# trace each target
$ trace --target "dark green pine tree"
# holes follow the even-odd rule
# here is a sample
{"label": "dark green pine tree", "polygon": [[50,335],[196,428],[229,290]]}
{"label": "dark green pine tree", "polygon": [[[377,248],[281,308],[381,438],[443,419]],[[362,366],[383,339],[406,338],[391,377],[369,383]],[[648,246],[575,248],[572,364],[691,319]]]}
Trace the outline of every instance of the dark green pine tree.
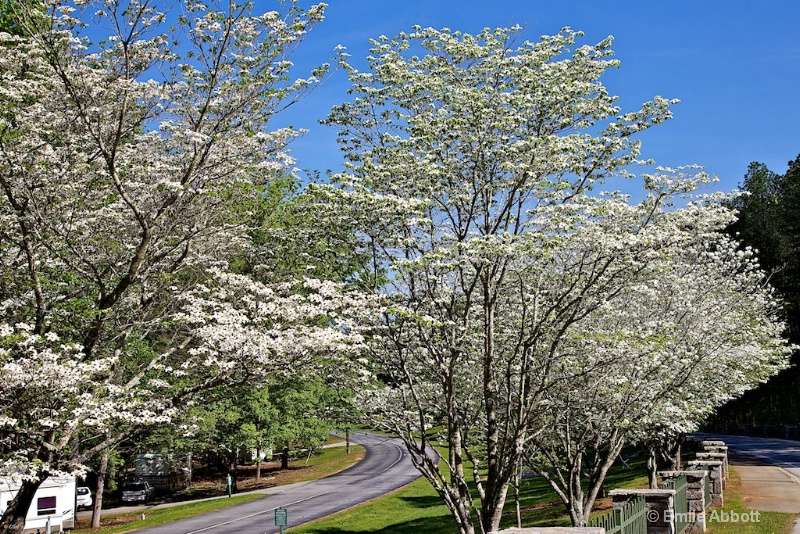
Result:
{"label": "dark green pine tree", "polygon": [[781,228],[779,232],[781,236],[781,271],[776,275],[775,286],[781,293],[786,303],[787,322],[790,330],[790,338],[792,342],[800,344],[800,154],[796,159],[790,162],[787,170],[780,182],[780,218]]}
{"label": "dark green pine tree", "polygon": [[[756,249],[760,264],[768,274],[770,282],[779,294],[784,304],[784,316],[787,326],[787,336],[793,343],[800,344],[800,156],[789,162],[787,172],[782,175],[772,172],[763,163],[751,162],[741,188],[747,194],[739,197],[731,204],[739,213],[739,219],[727,229],[744,246]],[[792,366],[758,388],[729,403],[718,411],[712,426],[717,430],[733,429],[751,426],[757,428],[756,433],[761,432],[781,437],[786,435],[781,426],[797,427],[800,422],[800,356],[795,353]],[[795,427],[788,432],[793,437],[800,438]]]}
{"label": "dark green pine tree", "polygon": [[747,193],[738,197],[730,204],[738,213],[738,219],[727,230],[745,246],[750,246],[758,250],[758,255],[761,265],[766,271],[774,273],[782,264],[782,238],[780,225],[781,211],[780,207],[781,191],[780,183],[782,177],[770,170],[762,163],[754,162],[750,164],[741,189]]}

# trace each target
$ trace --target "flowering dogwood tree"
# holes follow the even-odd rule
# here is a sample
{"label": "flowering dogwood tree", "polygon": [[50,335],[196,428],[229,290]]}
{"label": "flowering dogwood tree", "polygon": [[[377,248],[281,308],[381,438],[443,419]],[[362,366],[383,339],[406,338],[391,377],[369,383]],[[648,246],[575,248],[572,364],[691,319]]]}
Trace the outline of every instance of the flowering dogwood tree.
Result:
{"label": "flowering dogwood tree", "polygon": [[[374,40],[369,72],[350,71],[353,100],[334,108],[327,122],[339,128],[349,172],[338,177],[340,200],[360,222],[365,251],[370,252],[378,289],[392,302],[379,335],[371,337],[375,372],[385,385],[362,396],[367,421],[401,435],[419,468],[449,508],[461,533],[497,531],[510,482],[535,437],[545,435],[558,409],[570,405],[570,386],[610,370],[635,367],[632,356],[610,341],[634,336],[630,322],[649,319],[621,302],[650,279],[668,284],[676,260],[672,254],[689,237],[698,244],[728,217],[710,202],[668,215],[662,202],[692,187],[680,182],[647,182],[654,198],[633,207],[622,196],[590,194],[595,185],[616,176],[626,176],[640,149],[633,135],[670,118],[669,100],[657,97],[637,111],[623,114],[598,78],[613,65],[610,38],[592,46],[574,44],[579,34],[568,29],[535,42],[514,43],[519,29],[486,30],[476,35],[416,27],[412,33]],[[434,431],[448,448],[441,462],[427,451]],[[581,393],[573,407],[588,421],[593,393]],[[607,420],[606,426],[626,431],[625,421]],[[479,505],[474,505],[472,489],[477,490]],[[619,398],[627,388],[619,382]]]}
{"label": "flowering dogwood tree", "polygon": [[[622,202],[602,203],[605,214],[584,218],[565,248],[555,251],[548,287],[560,287],[559,275],[568,280],[589,274],[584,268],[576,269],[573,260],[580,253],[586,266],[598,260],[615,263],[615,276],[623,276],[616,292],[580,320],[568,325],[553,354],[559,374],[570,378],[552,385],[543,397],[547,410],[540,413],[539,430],[529,438],[528,465],[549,481],[565,505],[575,525],[584,526],[608,470],[626,443],[652,437],[656,428],[669,435],[693,431],[714,408],[779,371],[786,363],[788,348],[781,338],[783,324],[776,319],[776,304],[753,260],[720,232],[733,215],[714,198],[704,198],[679,209],[665,204],[669,192],[662,190],[635,207]],[[685,191],[692,181],[670,181]],[[628,262],[634,268],[623,271],[616,267]],[[623,261],[629,251],[635,254]]]}
{"label": "flowering dogwood tree", "polygon": [[[28,324],[31,341],[57,334],[68,349],[51,348],[59,361],[115,363],[82,380],[81,397],[55,396],[67,409],[57,411],[61,420],[49,433],[25,427],[19,417],[10,432],[40,440],[39,446],[26,446],[26,461],[43,477],[50,471],[50,453],[58,443],[77,462],[119,441],[133,429],[170,418],[176,402],[187,402],[191,395],[221,381],[241,379],[243,368],[252,372],[289,367],[294,358],[309,359],[303,351],[345,346],[348,333],[324,311],[335,290],[309,281],[293,287],[302,293],[298,300],[289,299],[288,286],[273,287],[274,294],[250,287],[263,298],[283,302],[280,314],[269,316],[265,301],[229,300],[229,295],[241,293],[244,281],[224,278],[227,260],[249,248],[247,207],[260,199],[264,184],[293,170],[284,145],[298,134],[295,130],[270,128],[272,117],[316,86],[328,67],[323,65],[305,78],[290,78],[291,53],[323,16],[324,3],[303,9],[297,2],[281,2],[277,11],[253,13],[254,4],[187,0],[168,13],[154,0],[50,2],[48,16],[24,11],[27,2],[15,3],[18,35],[0,34],[1,107],[0,114],[0,290],[4,324]],[[9,346],[6,356],[12,362],[28,353]],[[256,321],[249,305],[268,315]],[[307,329],[307,338],[294,329],[292,320]],[[55,391],[62,386],[42,378]],[[209,281],[211,267],[221,270]],[[16,511],[28,509],[19,501]]]}
{"label": "flowering dogwood tree", "polygon": [[[360,319],[374,307],[370,300],[356,294],[350,294],[334,283],[312,280],[269,287],[245,277],[217,271],[208,283],[179,298],[185,301],[183,312],[172,315],[176,337],[184,342],[167,344],[164,350],[143,360],[132,346],[118,349],[111,358],[88,358],[79,345],[60,343],[57,334],[35,335],[31,326],[4,327],[0,334],[4,364],[0,371],[0,403],[5,472],[21,479],[23,489],[6,512],[10,523],[18,511],[23,519],[28,508],[23,497],[30,499],[46,476],[66,472],[81,473],[88,458],[136,430],[149,425],[174,423],[177,410],[201,401],[198,394],[222,385],[248,384],[254,386],[276,377],[325,376],[334,365],[342,376],[351,368],[353,376],[358,376],[353,354],[361,351]],[[80,448],[81,430],[107,437],[89,448]],[[132,366],[137,359],[140,365],[121,383],[119,367]]]}
{"label": "flowering dogwood tree", "polygon": [[26,517],[30,503],[43,477],[65,471],[79,472],[84,468],[79,464],[70,465],[72,459],[67,451],[70,433],[68,427],[78,422],[78,412],[91,407],[84,405],[82,401],[93,403],[94,399],[85,393],[85,388],[99,377],[107,374],[114,362],[112,357],[86,362],[78,345],[60,343],[57,335],[51,332],[45,335],[32,334],[30,325],[19,324],[15,326],[0,325],[0,358],[3,362],[0,368],[0,444],[4,453],[1,470],[5,475],[12,474],[20,480],[30,482],[22,485],[18,498],[13,499],[7,508],[5,515]]}

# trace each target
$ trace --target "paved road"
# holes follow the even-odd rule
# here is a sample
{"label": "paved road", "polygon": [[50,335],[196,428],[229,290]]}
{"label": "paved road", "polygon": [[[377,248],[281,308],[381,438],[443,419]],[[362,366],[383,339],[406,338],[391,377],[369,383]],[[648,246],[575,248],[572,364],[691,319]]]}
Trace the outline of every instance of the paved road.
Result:
{"label": "paved road", "polygon": [[762,460],[767,464],[781,467],[796,477],[800,478],[800,442],[796,441],[770,438],[764,438],[726,435],[700,434],[706,439],[718,439],[726,442],[729,448],[741,454]]}
{"label": "paved road", "polygon": [[153,528],[139,530],[134,532],[153,534],[271,534],[279,532],[279,528],[274,526],[274,510],[281,506],[288,509],[288,523],[290,528],[323,517],[398,489],[419,477],[419,473],[413,466],[407,450],[399,439],[359,432],[351,434],[351,440],[365,447],[367,456],[354,466],[340,473],[319,480],[269,488],[266,498]]}
{"label": "paved road", "polygon": [[[702,434],[703,439],[718,439],[726,442],[729,449],[729,459],[736,468],[742,482],[742,490],[747,508],[756,510],[792,513],[796,514],[800,513],[800,442],[780,439],[708,434]],[[791,533],[800,534],[800,520]]]}

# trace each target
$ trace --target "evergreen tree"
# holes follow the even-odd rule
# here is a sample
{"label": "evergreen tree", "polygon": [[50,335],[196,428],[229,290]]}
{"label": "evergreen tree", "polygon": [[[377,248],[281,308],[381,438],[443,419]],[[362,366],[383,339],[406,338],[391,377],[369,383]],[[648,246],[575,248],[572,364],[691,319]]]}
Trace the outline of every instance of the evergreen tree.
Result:
{"label": "evergreen tree", "polygon": [[[737,198],[731,205],[738,211],[738,220],[727,228],[730,234],[742,242],[740,246],[756,248],[761,265],[769,275],[769,280],[783,301],[783,311],[789,340],[796,344],[800,341],[800,156],[789,162],[787,171],[782,176],[770,170],[763,163],[751,162],[741,188],[745,194]],[[764,433],[770,434],[769,428],[783,425],[796,426],[800,421],[800,359],[796,353],[793,359],[793,365],[760,387],[729,403],[719,411],[712,425],[718,430],[732,430],[746,426],[765,427]]]}

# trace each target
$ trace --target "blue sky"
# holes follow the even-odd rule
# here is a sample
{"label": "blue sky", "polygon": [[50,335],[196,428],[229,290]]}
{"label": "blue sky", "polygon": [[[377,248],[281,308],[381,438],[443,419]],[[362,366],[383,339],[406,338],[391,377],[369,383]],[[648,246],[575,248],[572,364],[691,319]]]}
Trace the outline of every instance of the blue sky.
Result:
{"label": "blue sky", "polygon": [[[622,62],[620,68],[609,72],[603,80],[624,110],[631,110],[656,95],[680,99],[672,120],[643,134],[643,156],[666,166],[698,164],[721,179],[716,189],[728,191],[740,184],[750,161],[760,161],[782,174],[788,161],[800,154],[800,30],[800,3],[796,0],[676,0],[668,1],[644,0],[544,0],[442,1],[430,0],[330,0],[325,21],[314,29],[295,57],[299,77],[303,69],[330,58],[337,43],[347,47],[354,65],[363,68],[371,37],[396,35],[416,24],[475,33],[485,27],[523,25],[525,39],[534,40],[568,26],[585,32],[584,43],[593,43],[613,34],[616,58]],[[311,131],[291,146],[299,167],[312,170],[340,169],[341,163],[334,131],[317,123],[334,105],[347,99],[347,76],[341,71],[279,120]]]}

